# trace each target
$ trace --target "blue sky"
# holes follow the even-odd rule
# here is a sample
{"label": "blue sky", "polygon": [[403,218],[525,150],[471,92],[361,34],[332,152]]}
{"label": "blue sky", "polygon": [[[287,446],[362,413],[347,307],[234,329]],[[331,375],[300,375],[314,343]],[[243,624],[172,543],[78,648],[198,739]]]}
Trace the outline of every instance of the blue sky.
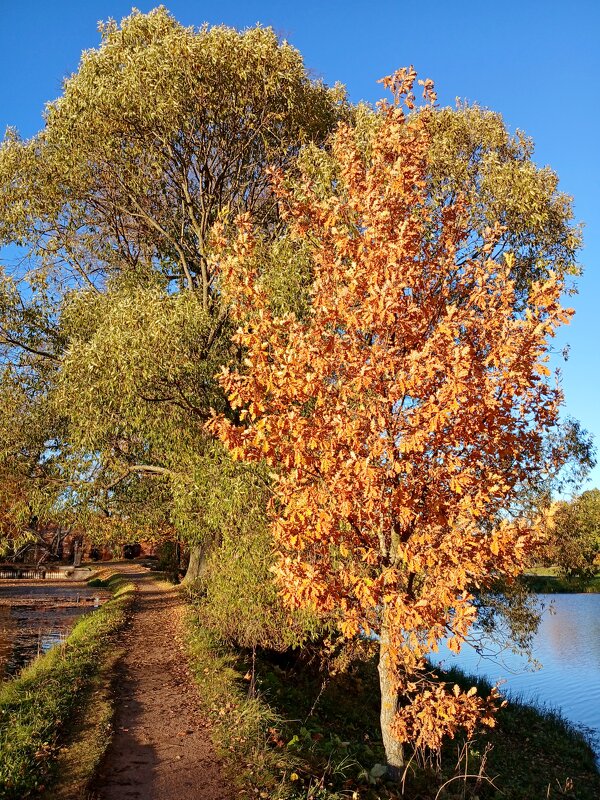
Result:
{"label": "blue sky", "polygon": [[[376,100],[382,95],[377,80],[400,66],[413,63],[421,76],[434,79],[441,104],[451,104],[457,96],[501,112],[510,129],[521,128],[536,141],[536,162],[554,167],[561,179],[561,188],[575,198],[576,217],[585,223],[584,275],[579,284],[579,295],[571,301],[577,312],[572,324],[561,334],[558,347],[570,344],[570,358],[562,367],[567,413],[575,417],[600,440],[600,215],[597,208],[600,189],[600,3],[596,0],[519,0],[497,2],[432,0],[428,3],[407,3],[402,0],[369,2],[354,0],[306,0],[302,3],[219,0],[174,0],[164,5],[184,24],[223,23],[243,28],[259,22],[271,26],[302,51],[307,67],[330,83],[344,82],[352,100]],[[130,13],[131,3],[115,0],[0,0],[0,51],[4,65],[0,73],[0,130],[14,124],[25,137],[39,130],[44,103],[59,96],[63,77],[76,70],[81,50],[98,45],[97,20],[118,19]],[[158,4],[137,1],[136,7],[145,12]],[[600,487],[600,467],[595,468],[591,483]]]}

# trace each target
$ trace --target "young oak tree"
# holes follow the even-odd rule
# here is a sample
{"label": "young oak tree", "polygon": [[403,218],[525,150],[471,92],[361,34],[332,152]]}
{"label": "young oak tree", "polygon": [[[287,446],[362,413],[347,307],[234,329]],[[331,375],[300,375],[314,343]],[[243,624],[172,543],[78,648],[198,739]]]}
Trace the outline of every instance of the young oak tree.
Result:
{"label": "young oak tree", "polygon": [[234,340],[246,351],[245,369],[224,369],[220,379],[240,422],[216,415],[210,425],[238,460],[265,461],[272,469],[271,529],[279,555],[275,576],[290,607],[310,607],[335,619],[342,634],[350,638],[376,633],[380,642],[381,727],[390,773],[398,775],[404,759],[403,742],[436,749],[461,726],[471,732],[479,720],[493,725],[494,692],[488,699],[439,683],[427,670],[425,658],[447,636],[452,649],[459,650],[475,618],[474,592],[517,574],[541,532],[541,521],[518,510],[518,495],[532,474],[554,466],[545,462],[544,436],[556,425],[562,392],[549,379],[547,350],[555,328],[570,318],[559,302],[564,280],[554,271],[519,297],[510,253],[498,260],[491,256],[503,229],[498,224],[486,232],[484,246],[468,258],[463,251],[469,239],[470,199],[460,196],[443,205],[430,201],[426,177],[435,96],[430,80],[423,83],[429,103],[419,114],[406,115],[401,103],[412,106],[413,68],[384,80],[395,102],[380,104],[367,159],[359,150],[351,130],[343,125],[333,139],[332,154],[338,166],[336,194],[323,194],[308,179],[299,192],[290,192],[280,174],[273,178],[292,236],[311,251],[313,279],[305,314],[277,313],[263,282],[260,235],[247,216],[241,217],[237,236],[230,246],[222,236],[221,276],[239,326]]}

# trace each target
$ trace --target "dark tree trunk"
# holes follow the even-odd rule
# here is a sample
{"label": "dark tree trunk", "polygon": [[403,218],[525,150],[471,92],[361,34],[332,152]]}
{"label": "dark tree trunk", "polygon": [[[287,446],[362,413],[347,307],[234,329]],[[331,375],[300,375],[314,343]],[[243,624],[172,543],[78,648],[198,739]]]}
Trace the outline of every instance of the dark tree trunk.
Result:
{"label": "dark tree trunk", "polygon": [[380,723],[389,776],[397,781],[401,778],[404,768],[404,753],[402,744],[392,733],[393,723],[396,716],[398,703],[398,694],[389,656],[389,633],[384,626],[381,632],[380,649],[380,654],[378,667],[381,697]]}

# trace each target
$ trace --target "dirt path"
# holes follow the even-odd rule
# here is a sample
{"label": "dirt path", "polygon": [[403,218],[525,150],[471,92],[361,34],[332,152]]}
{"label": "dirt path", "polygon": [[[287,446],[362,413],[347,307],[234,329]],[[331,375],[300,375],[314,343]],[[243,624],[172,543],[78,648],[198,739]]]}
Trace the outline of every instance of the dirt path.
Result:
{"label": "dirt path", "polygon": [[184,606],[176,590],[154,580],[144,571],[136,571],[132,564],[131,577],[138,587],[132,620],[123,635],[124,654],[117,682],[116,713],[114,737],[101,767],[93,795],[101,800],[230,800],[232,795],[222,778],[220,766],[210,742],[209,732],[198,711],[197,690],[186,668],[186,662],[179,639],[179,621]]}

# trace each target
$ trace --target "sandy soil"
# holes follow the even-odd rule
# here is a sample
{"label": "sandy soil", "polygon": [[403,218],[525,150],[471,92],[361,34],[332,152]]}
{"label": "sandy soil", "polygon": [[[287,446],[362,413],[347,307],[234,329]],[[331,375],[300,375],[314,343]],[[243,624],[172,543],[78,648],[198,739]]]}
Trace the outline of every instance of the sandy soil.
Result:
{"label": "sandy soil", "polygon": [[132,619],[123,635],[124,656],[121,661],[117,684],[115,731],[113,739],[100,770],[93,795],[100,800],[228,800],[234,795],[223,779],[220,766],[211,744],[207,725],[199,713],[197,690],[188,671],[180,640],[179,627],[183,606],[176,590],[168,585],[154,581],[147,573],[131,565],[131,576],[138,588]]}

